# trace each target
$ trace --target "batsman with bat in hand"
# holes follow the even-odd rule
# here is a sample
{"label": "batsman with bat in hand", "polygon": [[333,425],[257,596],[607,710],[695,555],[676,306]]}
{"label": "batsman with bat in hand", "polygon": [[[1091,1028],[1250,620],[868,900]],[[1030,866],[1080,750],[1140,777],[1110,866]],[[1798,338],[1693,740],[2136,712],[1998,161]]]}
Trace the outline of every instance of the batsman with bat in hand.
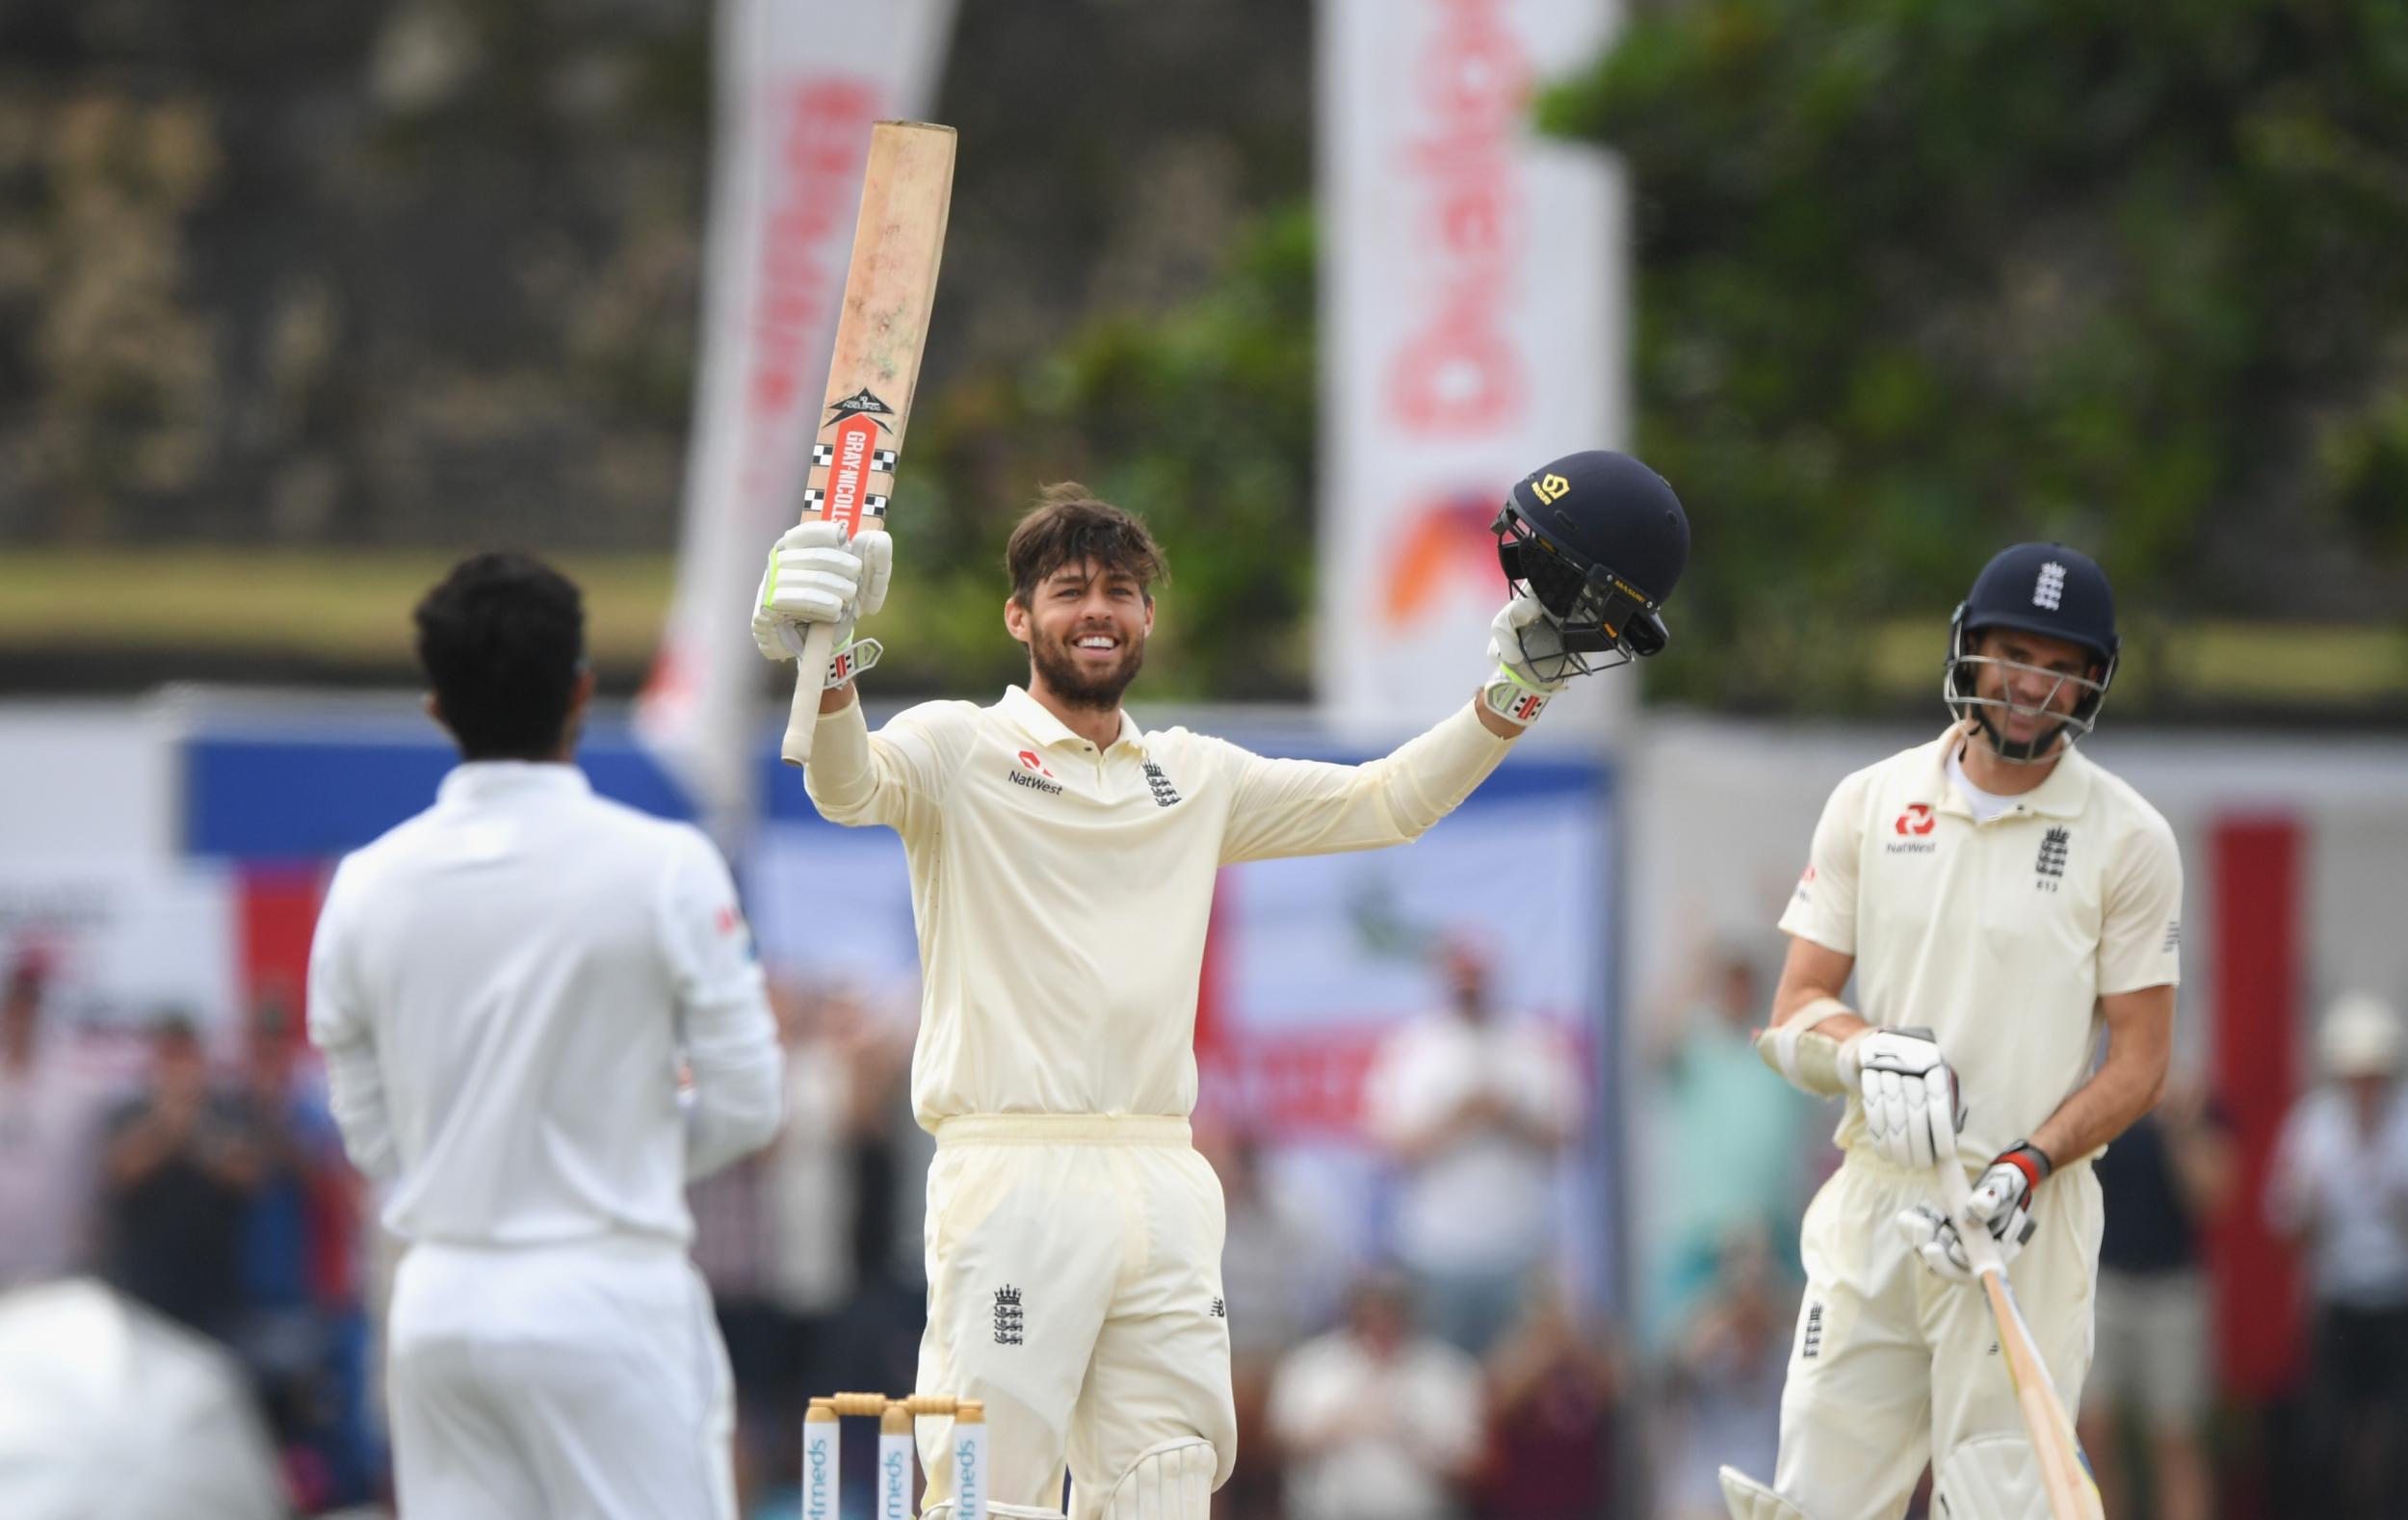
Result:
{"label": "batsman with bat in hand", "polygon": [[[2089,1362],[2103,1199],[2090,1159],[2156,1102],[2168,1065],[2177,982],[2183,874],[2173,833],[2139,793],[2080,752],[2117,668],[2119,645],[2107,578],[2080,552],[2032,542],[1994,557],[1954,616],[1943,691],[1954,721],[1941,736],[1849,775],[1831,794],[1781,928],[1793,937],[1760,1053],[1807,1092],[1848,1099],[1837,1138],[1846,1158],[1808,1209],[1801,1239],[1808,1282],[1782,1399],[1778,1458],[1770,1488],[1725,1467],[1722,1484],[1735,1520],[1891,1520],[1903,1513],[1927,1457],[1934,1471],[1934,1513],[1965,1520],[2059,1520],[2098,1511],[2063,1413],[2077,1403]],[[1959,1288],[1997,1257],[2009,1282]],[[1858,1007],[1839,1001],[1853,972]]]}
{"label": "batsman with bat in hand", "polygon": [[[942,700],[908,708],[872,734],[851,685],[859,662],[831,664],[805,777],[812,799],[833,822],[895,827],[908,856],[926,992],[911,1078],[916,1114],[939,1147],[929,1177],[926,1246],[929,1302],[918,1387],[984,1402],[991,1433],[990,1512],[1057,1517],[1067,1471],[1081,1520],[1203,1520],[1237,1454],[1219,1263],[1225,1225],[1219,1185],[1190,1140],[1197,985],[1217,872],[1237,861],[1375,849],[1417,839],[1475,789],[1569,678],[1662,648],[1662,607],[1688,560],[1688,521],[1666,483],[1628,457],[1593,451],[1557,459],[1515,485],[1496,522],[1511,596],[1491,628],[1496,673],[1461,709],[1384,758],[1359,766],[1268,758],[1188,729],[1141,730],[1120,705],[1141,667],[1165,562],[1140,520],[1071,485],[1049,488],[1009,537],[1004,627],[1029,650],[1030,679],[990,705]],[[834,624],[836,649],[882,601],[890,555],[886,534],[809,521],[778,539],[753,614],[756,642],[771,659],[790,659],[811,624]],[[954,1507],[941,1442],[926,1442],[930,1516]]]}

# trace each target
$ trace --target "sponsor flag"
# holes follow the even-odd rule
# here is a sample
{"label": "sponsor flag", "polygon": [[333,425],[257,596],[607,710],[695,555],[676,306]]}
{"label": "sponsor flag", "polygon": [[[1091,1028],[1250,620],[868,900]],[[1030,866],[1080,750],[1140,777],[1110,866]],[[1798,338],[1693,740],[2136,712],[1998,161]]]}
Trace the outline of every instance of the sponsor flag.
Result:
{"label": "sponsor flag", "polygon": [[[1588,65],[1607,41],[1619,7],[1607,0],[1321,0],[1319,50],[1322,449],[1317,664],[1321,707],[1334,719],[1380,727],[1422,724],[1468,694],[1486,670],[1486,627],[1504,593],[1489,524],[1510,483],[1546,460],[1579,449],[1621,446],[1627,435],[1622,192],[1616,165],[1592,147],[1537,139],[1529,126],[1530,99],[1540,82]],[[1557,704],[1558,716],[1628,696],[1630,682],[1604,680]]]}

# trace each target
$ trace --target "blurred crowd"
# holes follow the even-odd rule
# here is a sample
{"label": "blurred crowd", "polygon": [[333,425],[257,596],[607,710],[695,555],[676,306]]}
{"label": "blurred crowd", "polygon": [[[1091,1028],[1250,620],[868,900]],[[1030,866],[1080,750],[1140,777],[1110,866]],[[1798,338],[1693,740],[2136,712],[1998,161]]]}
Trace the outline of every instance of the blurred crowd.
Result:
{"label": "blurred crowd", "polygon": [[215,1052],[190,1019],[171,1011],[133,1037],[65,1030],[50,1013],[50,977],[39,956],[23,956],[9,969],[0,998],[0,1287],[87,1273],[227,1350],[249,1383],[298,1507],[318,1513],[375,1499],[384,1484],[384,1453],[373,1406],[367,1283],[370,1253],[363,1188],[346,1162],[322,1084],[285,995],[265,996],[251,1010],[231,1050]]}
{"label": "blurred crowd", "polygon": [[[1628,1171],[1648,1167],[1626,1316],[1610,1321],[1586,1299],[1563,1225],[1566,1170],[1597,1152],[1600,1113],[1577,1040],[1562,1027],[1498,1005],[1487,959],[1460,943],[1434,957],[1430,1010],[1383,1034],[1364,1083],[1359,1141],[1377,1158],[1374,1238],[1348,1243],[1280,1138],[1227,1120],[1198,1124],[1228,1204],[1223,1273],[1242,1440],[1239,1464],[1215,1511],[1239,1520],[1556,1520],[1622,1515],[1705,1520],[1722,1515],[1716,1466],[1770,1471],[1799,1285],[1794,1241],[1806,1200],[1836,1160],[1826,1140],[1835,1114],[1770,1080],[1750,1048],[1768,995],[1769,945],[1704,950],[1645,1021]],[[2167,1520],[2252,1514],[2390,1515],[2408,1487],[2408,1055],[2395,1010],[2360,995],[2340,1000],[2317,1020],[2314,1071],[2251,1197],[2222,1105],[2197,1081],[2176,1080],[2156,1112],[2100,1161],[2107,1198],[2095,1356],[2081,1425],[2111,1514]],[[10,967],[0,1009],[0,1285],[87,1272],[223,1348],[250,1389],[301,1512],[376,1503],[386,1490],[372,1335],[383,1262],[368,1198],[347,1165],[289,997],[262,997],[236,1031],[211,1034],[171,1013],[134,1035],[64,1028],[39,957]],[[792,1512],[803,1402],[813,1392],[910,1387],[922,1320],[920,1181],[932,1149],[905,1101],[913,1011],[833,986],[785,986],[774,998],[790,1056],[787,1127],[772,1147],[693,1189],[696,1261],[714,1290],[740,1394],[739,1476],[748,1516]],[[2207,1256],[2213,1223],[2251,1207],[2296,1252],[2305,1287],[2297,1386],[2272,1404],[2219,1397]],[[2271,1507],[2234,1496],[2267,1490],[2307,1498]]]}

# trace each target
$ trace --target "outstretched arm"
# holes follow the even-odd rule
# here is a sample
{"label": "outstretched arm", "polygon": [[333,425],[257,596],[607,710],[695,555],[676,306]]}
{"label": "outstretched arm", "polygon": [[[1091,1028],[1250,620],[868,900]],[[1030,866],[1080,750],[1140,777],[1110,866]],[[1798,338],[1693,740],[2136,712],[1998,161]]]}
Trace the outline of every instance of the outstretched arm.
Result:
{"label": "outstretched arm", "polygon": [[1265,757],[1233,747],[1234,788],[1222,856],[1224,862],[1350,852],[1406,843],[1418,838],[1461,802],[1503,760],[1511,741],[1491,732],[1485,721],[1494,715],[1468,705],[1381,759],[1358,766]]}

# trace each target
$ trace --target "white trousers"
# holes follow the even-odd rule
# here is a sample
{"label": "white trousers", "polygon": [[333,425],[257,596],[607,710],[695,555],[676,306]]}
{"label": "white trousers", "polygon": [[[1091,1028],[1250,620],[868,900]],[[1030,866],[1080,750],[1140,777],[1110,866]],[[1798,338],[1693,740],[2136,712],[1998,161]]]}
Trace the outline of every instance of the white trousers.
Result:
{"label": "white trousers", "polygon": [[[1219,1271],[1226,1219],[1218,1181],[1179,1119],[1001,1115],[944,1121],[929,1178],[925,1236],[929,1302],[918,1375],[919,1392],[984,1401],[989,1428],[990,1502],[997,1514],[1060,1514],[1065,1470],[1074,1478],[1073,1513],[1096,1516],[1117,1481],[1148,1450],[1186,1438],[1210,1441],[1217,1462],[1212,1485],[1225,1481],[1237,1453],[1227,1328]],[[946,1454],[950,1422],[921,1422],[928,1508],[943,1512],[953,1492]]]}
{"label": "white trousers", "polygon": [[[1926,1459],[1941,1467],[1962,1442],[1985,1435],[2024,1442],[2026,1434],[1984,1293],[1931,1273],[1893,1225],[1899,1209],[1937,1199],[1938,1185],[1927,1171],[1898,1168],[1854,1149],[1816,1196],[1804,1220],[1800,1246],[1808,1279],[1782,1397],[1779,1448],[1773,1488],[1816,1520],[1893,1520],[1903,1512]],[[2055,1173],[2035,1197],[2036,1233],[2007,1270],[2016,1297],[2067,1410],[2076,1410],[2092,1355],[2096,1264],[2103,1215],[2099,1183],[2086,1161]]]}
{"label": "white trousers", "polygon": [[397,1271],[390,1317],[387,1384],[400,1512],[415,1520],[734,1520],[731,1377],[706,1288],[682,1250],[667,1243],[588,1243],[547,1247],[478,1248],[423,1244],[410,1247]]}

